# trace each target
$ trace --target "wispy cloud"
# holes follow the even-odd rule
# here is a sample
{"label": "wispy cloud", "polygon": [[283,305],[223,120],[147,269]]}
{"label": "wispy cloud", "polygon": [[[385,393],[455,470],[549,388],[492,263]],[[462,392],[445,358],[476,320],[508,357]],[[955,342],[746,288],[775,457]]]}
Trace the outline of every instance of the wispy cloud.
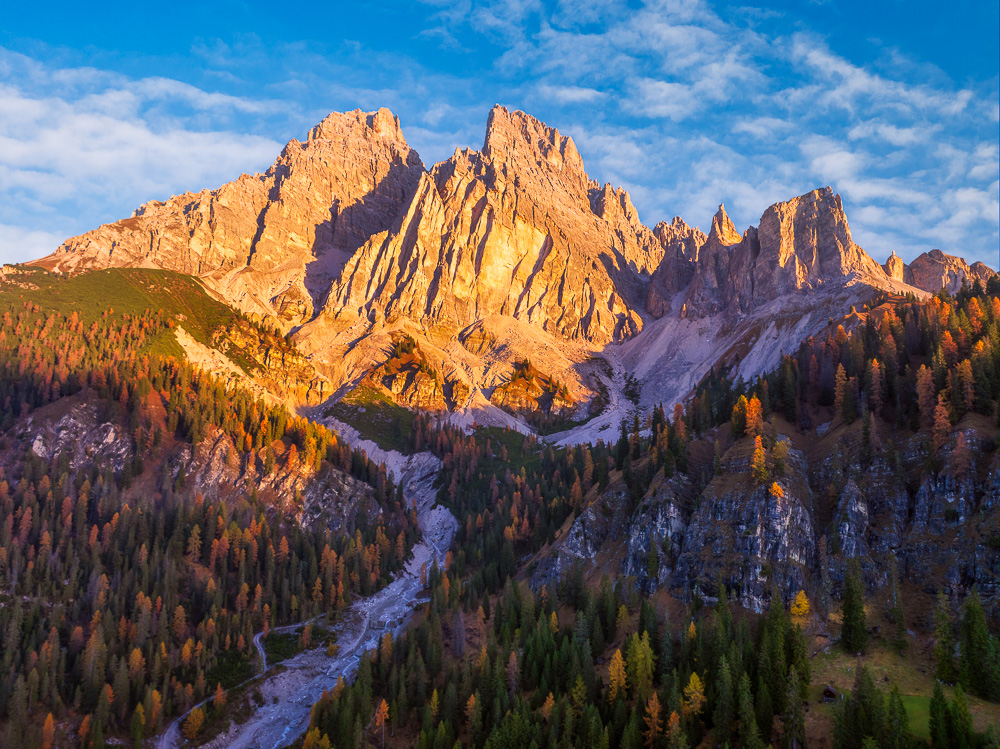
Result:
{"label": "wispy cloud", "polygon": [[6,55],[6,70],[17,69],[29,75],[6,77],[17,82],[0,84],[0,261],[26,260],[54,250],[66,235],[127,214],[141,202],[192,189],[214,187],[247,171],[261,170],[271,163],[282,144],[270,139],[226,129],[201,129],[197,123],[205,112],[252,114],[266,110],[272,104],[202,91],[187,84],[157,77],[132,81],[89,69],[47,71],[32,60]]}

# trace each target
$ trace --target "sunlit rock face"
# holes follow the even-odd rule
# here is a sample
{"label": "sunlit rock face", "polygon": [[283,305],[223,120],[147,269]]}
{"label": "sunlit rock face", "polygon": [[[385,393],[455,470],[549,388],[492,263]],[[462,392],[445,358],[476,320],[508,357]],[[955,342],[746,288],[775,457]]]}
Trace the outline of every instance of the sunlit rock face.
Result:
{"label": "sunlit rock face", "polygon": [[185,194],[140,206],[133,216],[70,239],[40,264],[60,270],[114,267],[154,267],[198,275],[227,302],[244,311],[277,319],[287,326],[308,320],[348,258],[372,235],[388,229],[412,197],[424,168],[417,154],[406,143],[396,117],[386,109],[370,112],[333,113],[311,130],[306,141],[290,140],[271,168],[262,174],[243,176],[217,189]]}
{"label": "sunlit rock face", "polygon": [[326,308],[329,314],[366,316],[374,310],[459,329],[490,315],[504,315],[529,322],[557,336],[603,344],[633,336],[641,330],[646,280],[663,258],[663,243],[641,223],[627,193],[590,181],[572,139],[521,112],[510,112],[498,106],[491,111],[482,151],[460,151],[422,177],[415,197],[401,221],[388,233],[374,236],[356,253],[332,289]]}
{"label": "sunlit rock face", "polygon": [[921,254],[905,268],[904,279],[907,283],[930,293],[936,293],[943,288],[953,295],[965,285],[972,286],[977,280],[984,285],[997,274],[980,261],[969,266],[963,258],[950,255],[936,249]]}
{"label": "sunlit rock face", "polygon": [[883,268],[854,243],[840,197],[829,186],[769,207],[756,225],[740,231],[721,205],[706,233],[680,219],[644,226],[627,191],[591,180],[573,140],[529,115],[497,105],[490,111],[481,150],[463,149],[428,170],[406,142],[398,119],[389,111],[333,113],[311,130],[304,141],[291,140],[265,174],[245,175],[221,187],[145,204],[130,217],[71,239],[39,264],[63,271],[124,266],[156,267],[197,275],[221,300],[291,337],[318,375],[306,379],[322,387],[297,388],[288,396],[312,404],[348,392],[385,361],[395,334],[413,335],[442,376],[441,382],[392,381],[387,393],[404,406],[428,410],[474,410],[472,418],[507,423],[499,412],[520,412],[502,389],[516,363],[529,359],[566,388],[567,400],[555,410],[587,415],[608,375],[599,361],[617,360],[621,370],[642,381],[642,407],[681,400],[711,367],[726,363],[746,379],[761,373],[825,324],[831,312],[869,301],[876,290],[922,293],[910,281],[932,290],[993,272],[934,251],[906,268],[894,254]]}
{"label": "sunlit rock face", "polygon": [[738,313],[744,313],[791,292],[820,289],[823,285],[862,282],[880,289],[888,286],[889,279],[884,269],[853,241],[840,197],[827,187],[769,207],[762,216],[758,228],[751,227],[740,235],[722,205],[714,218],[710,233],[700,251],[695,273],[688,294],[688,314],[705,315],[727,310]]}

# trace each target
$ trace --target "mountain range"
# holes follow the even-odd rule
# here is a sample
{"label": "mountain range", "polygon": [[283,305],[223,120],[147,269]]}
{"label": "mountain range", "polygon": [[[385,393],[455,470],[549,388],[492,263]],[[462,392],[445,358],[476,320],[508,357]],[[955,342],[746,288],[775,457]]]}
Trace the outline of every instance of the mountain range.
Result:
{"label": "mountain range", "polygon": [[924,295],[990,279],[993,270],[934,250],[905,265],[895,253],[881,266],[853,241],[841,199],[828,186],[768,207],[757,224],[740,233],[721,205],[706,234],[678,217],[650,228],[641,222],[627,192],[589,178],[573,140],[525,113],[496,106],[490,111],[482,150],[464,149],[428,169],[406,142],[398,118],[388,111],[333,113],[310,131],[305,141],[291,140],[265,174],[245,175],[223,187],[146,203],[130,217],[67,240],[56,252],[35,264],[60,272],[119,267],[160,268],[197,276],[217,298],[290,337],[340,398],[386,363],[399,336],[412,337],[433,378],[408,374],[381,382],[399,403],[458,413],[458,421],[523,426],[505,390],[518,363],[529,359],[537,371],[566,387],[565,422],[598,416],[567,440],[591,437],[621,417],[617,410],[600,417],[599,392],[633,377],[641,385],[640,406],[680,401],[709,370],[725,363],[747,380],[775,366],[782,355],[825,326],[831,311],[865,303],[876,292]]}

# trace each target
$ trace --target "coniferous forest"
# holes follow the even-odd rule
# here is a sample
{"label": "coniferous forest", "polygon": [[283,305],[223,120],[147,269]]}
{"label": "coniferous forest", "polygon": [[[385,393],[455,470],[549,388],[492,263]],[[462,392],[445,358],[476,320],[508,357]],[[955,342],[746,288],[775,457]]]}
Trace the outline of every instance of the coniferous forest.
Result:
{"label": "coniferous forest", "polygon": [[[125,734],[136,740],[155,735],[170,718],[219,689],[225,690],[253,675],[254,633],[338,610],[355,596],[369,594],[386,583],[401,565],[417,533],[410,512],[384,470],[340,442],[329,430],[223,384],[180,360],[148,353],[148,344],[174,323],[161,313],[105,314],[87,323],[77,314],[55,314],[30,301],[3,309],[0,324],[0,396],[6,464],[0,470],[0,554],[2,657],[0,700],[5,746],[36,745],[42,721],[71,712],[78,716],[78,738],[83,745],[102,746],[106,737]],[[198,443],[221,434],[234,446],[232,461],[257,463],[264,474],[301,466],[306,472],[343,471],[371,486],[379,512],[339,530],[301,525],[287,508],[276,507],[255,494],[210,501],[186,482],[183,464],[172,470],[168,461],[149,461],[173,445]],[[125,435],[126,451],[117,465],[99,460],[74,467],[67,450],[44,461],[19,439],[13,424],[80,401],[92,405]]]}
{"label": "coniferous forest", "polygon": [[[729,380],[726,370],[715,371],[671,417],[656,408],[647,424],[623,423],[617,442],[558,450],[508,431],[465,435],[449,428],[420,438],[445,459],[438,498],[460,519],[451,565],[430,575],[431,600],[415,625],[397,642],[386,638],[363,664],[354,684],[339,684],[316,703],[302,747],[353,747],[368,741],[433,749],[454,747],[570,747],[807,746],[806,714],[815,708],[814,648],[804,631],[807,621],[820,617],[837,633],[836,649],[858,657],[852,685],[832,705],[832,744],[838,748],[1000,746],[997,724],[974,731],[968,697],[1000,703],[1000,643],[987,618],[976,586],[957,604],[940,593],[934,615],[933,689],[926,733],[916,728],[899,683],[876,683],[864,655],[888,651],[905,660],[909,641],[901,600],[901,579],[893,563],[887,604],[873,604],[858,560],[848,562],[835,601],[827,581],[785,597],[775,586],[767,609],[758,616],[731,604],[726,584],[718,580],[711,605],[700,599],[672,607],[628,578],[612,578],[576,565],[555,585],[533,585],[532,568],[543,551],[594,496],[618,481],[634,509],[657,477],[707,482],[720,467],[720,439],[751,444],[750,481],[781,497],[789,443],[773,437],[776,418],[806,431],[821,408],[853,433],[843,446],[845,463],[860,473],[880,461],[905,484],[908,469],[960,477],[977,468],[961,425],[978,416],[995,426],[1000,415],[1000,283],[927,300],[883,296],[831,326],[828,335],[809,339],[774,371],[750,383]],[[995,519],[990,544],[1000,545]],[[904,458],[903,443],[914,447]]]}

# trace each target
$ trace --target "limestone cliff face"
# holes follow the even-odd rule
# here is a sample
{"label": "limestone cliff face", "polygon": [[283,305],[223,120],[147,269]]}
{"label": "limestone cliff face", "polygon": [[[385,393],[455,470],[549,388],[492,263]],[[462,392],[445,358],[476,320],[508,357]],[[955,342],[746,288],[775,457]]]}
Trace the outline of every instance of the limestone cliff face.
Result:
{"label": "limestone cliff face", "polygon": [[853,241],[840,197],[827,186],[788,201],[774,204],[763,213],[758,228],[751,227],[741,237],[721,205],[713,221],[712,229],[701,251],[688,295],[688,309],[697,315],[712,314],[724,310],[741,314],[791,292],[816,289],[824,285],[860,281],[878,288],[886,288],[889,280],[885,270]]}
{"label": "limestone cliff face", "polygon": [[[817,589],[825,570],[833,595],[840,595],[849,560],[858,560],[870,591],[887,586],[890,555],[896,558],[902,579],[929,592],[940,590],[959,597],[976,585],[988,607],[1000,602],[1000,457],[994,456],[988,466],[973,465],[960,477],[949,472],[925,474],[912,488],[904,477],[918,475],[924,458],[918,435],[898,453],[906,468],[893,467],[880,452],[863,471],[855,471],[859,435],[815,447],[809,456],[792,448],[784,472],[774,476],[782,492],[755,483],[751,475],[752,442],[748,439],[738,441],[722,455],[718,471],[700,493],[687,477],[655,475],[642,501],[635,506],[622,479],[614,478],[605,492],[593,495],[569,529],[538,559],[532,585],[549,585],[581,563],[586,571],[596,568],[610,571],[633,577],[645,592],[666,588],[682,599],[716,594],[718,581],[723,581],[733,599],[755,611],[766,609],[774,585],[786,601],[799,589]],[[976,456],[985,455],[988,436],[967,428],[963,431]],[[828,498],[813,493],[811,486],[838,489]],[[832,518],[822,510],[827,499],[834,499]],[[819,538],[825,538],[827,555],[820,554]],[[946,462],[955,438],[953,434],[943,456]]]}
{"label": "limestone cliff face", "polygon": [[700,229],[690,227],[679,217],[675,217],[671,223],[661,222],[654,227],[654,233],[664,247],[663,259],[651,276],[646,298],[646,310],[655,318],[660,318],[670,312],[672,297],[689,286],[695,272],[700,250],[708,238]]}
{"label": "limestone cliff face", "polygon": [[901,282],[905,282],[905,265],[901,258],[893,251],[883,266],[884,271],[890,279]]}
{"label": "limestone cliff face", "polygon": [[645,290],[643,276],[657,266],[664,252],[661,242],[640,222],[627,194],[590,182],[573,141],[528,115],[495,106],[490,115],[482,151],[460,151],[422,176],[414,198],[402,220],[389,231],[373,236],[351,259],[332,289],[325,310],[334,317],[402,316],[455,331],[496,313],[524,320],[558,336],[601,344],[633,336],[641,330]]}
{"label": "limestone cliff face", "polygon": [[384,108],[376,112],[332,114],[311,130],[306,141],[291,140],[265,174],[245,175],[215,190],[184,194],[141,206],[131,217],[70,239],[40,264],[61,270],[130,266],[163,268],[200,276],[229,303],[247,312],[270,316],[292,326],[310,318],[333,278],[353,252],[372,235],[386,230],[404,209],[424,171],[418,155],[407,146],[396,117]]}
{"label": "limestone cliff face", "polygon": [[943,288],[952,294],[958,293],[966,282],[970,287],[978,280],[984,285],[997,274],[980,261],[969,266],[964,259],[944,253],[936,249],[920,254],[905,270],[905,282],[931,293],[936,293]]}
{"label": "limestone cliff face", "polygon": [[749,475],[752,444],[745,439],[729,450],[721,461],[721,471],[704,490],[687,526],[672,581],[673,587],[685,590],[715,590],[714,582],[721,578],[741,603],[751,609],[762,610],[770,596],[769,586],[774,582],[786,599],[805,585],[808,571],[815,561],[815,538],[812,513],[812,496],[806,476],[805,457],[795,451],[791,452],[787,473],[779,482],[783,492],[777,497],[765,486],[755,486]]}
{"label": "limestone cliff face", "polygon": [[[372,487],[329,465],[318,472],[300,462],[293,467],[280,463],[274,468],[267,467],[265,450],[244,454],[224,432],[210,425],[204,439],[196,445],[166,439],[161,445],[148,448],[143,458],[147,471],[173,483],[183,469],[186,484],[192,492],[201,492],[206,499],[242,501],[252,492],[256,492],[262,500],[295,514],[297,520],[308,527],[353,531],[355,524],[373,522],[381,511]],[[131,461],[135,443],[126,424],[106,420],[105,408],[92,391],[86,391],[40,408],[14,425],[16,438],[37,458],[51,460],[63,455],[71,469],[87,471],[94,467],[120,474]],[[7,450],[0,455],[0,467],[10,471],[22,458],[22,452]],[[149,490],[140,483],[124,490],[122,502],[133,502]]]}

